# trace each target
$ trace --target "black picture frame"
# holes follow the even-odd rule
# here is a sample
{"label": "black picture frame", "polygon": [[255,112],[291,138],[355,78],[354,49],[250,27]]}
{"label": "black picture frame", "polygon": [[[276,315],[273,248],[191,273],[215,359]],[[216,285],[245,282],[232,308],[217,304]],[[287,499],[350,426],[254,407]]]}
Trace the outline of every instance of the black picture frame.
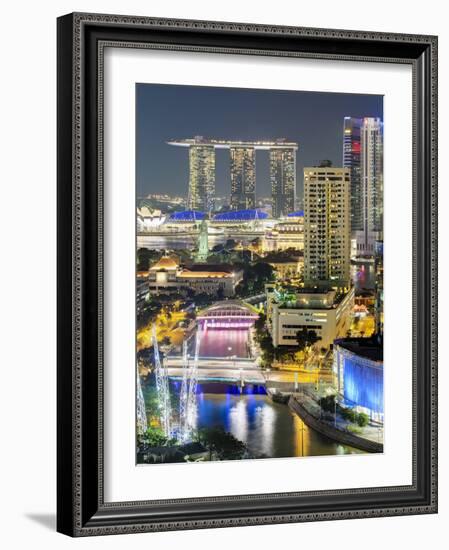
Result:
{"label": "black picture frame", "polygon": [[[58,206],[58,405],[57,530],[70,536],[80,536],[185,529],[430,513],[437,512],[437,100],[437,38],[432,36],[273,26],[79,13],[62,16],[57,20],[58,38],[57,78],[58,82]],[[217,497],[155,501],[105,503],[103,497],[102,460],[103,456],[102,435],[103,370],[102,347],[102,241],[102,110],[103,46],[112,43],[120,47],[160,47],[183,50],[222,51],[224,55],[243,53],[258,55],[288,56],[410,64],[413,69],[413,313],[413,412],[413,484],[407,486]]]}

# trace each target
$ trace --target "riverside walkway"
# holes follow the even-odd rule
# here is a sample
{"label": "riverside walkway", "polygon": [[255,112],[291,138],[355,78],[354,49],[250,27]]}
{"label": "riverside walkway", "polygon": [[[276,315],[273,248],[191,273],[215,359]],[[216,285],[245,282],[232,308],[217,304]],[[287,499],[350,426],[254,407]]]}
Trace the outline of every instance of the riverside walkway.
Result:
{"label": "riverside walkway", "polygon": [[291,410],[295,412],[303,421],[309,427],[336,441],[349,445],[368,452],[379,453],[383,453],[383,428],[378,425],[370,424],[366,427],[360,428],[360,433],[355,433],[349,429],[350,423],[344,419],[337,413],[336,417],[328,418],[329,414],[323,416],[320,405],[307,393],[296,393],[290,396],[288,404]]}

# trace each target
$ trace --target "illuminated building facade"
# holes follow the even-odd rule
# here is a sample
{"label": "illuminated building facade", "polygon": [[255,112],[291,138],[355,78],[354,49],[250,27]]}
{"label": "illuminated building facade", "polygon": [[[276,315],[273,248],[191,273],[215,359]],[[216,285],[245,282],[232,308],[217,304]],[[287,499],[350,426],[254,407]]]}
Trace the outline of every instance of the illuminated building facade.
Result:
{"label": "illuminated building facade", "polygon": [[344,117],[343,152],[343,167],[348,168],[350,171],[351,184],[350,193],[351,211],[350,209],[351,223],[351,232],[363,230],[363,192],[361,178],[361,127],[363,122],[363,118]]}
{"label": "illuminated building facade", "polygon": [[295,211],[296,201],[296,149],[292,148],[276,148],[270,150],[269,156],[270,158],[270,178],[272,194],[272,218],[281,218]]}
{"label": "illuminated building facade", "polygon": [[338,393],[344,398],[344,404],[360,412],[365,412],[373,419],[382,422],[384,413],[383,370],[383,354],[382,341],[376,337],[371,338],[345,338],[335,341],[333,349],[334,357],[334,372],[337,378],[337,385]]}
{"label": "illuminated building facade", "polygon": [[247,141],[206,139],[200,136],[193,138],[169,141],[168,144],[189,148],[190,173],[188,207],[193,210],[197,209],[209,212],[214,209],[215,195],[215,149],[229,149],[231,158],[231,208],[235,210],[255,208],[256,175],[255,158],[256,150],[265,150],[269,151],[273,217],[277,218],[285,216],[295,211],[296,191],[296,152],[299,145],[295,142],[290,142],[284,139],[277,139],[273,141]]}
{"label": "illuminated building facade", "polygon": [[137,221],[136,225],[138,232],[144,232],[149,231],[162,225],[167,217],[158,209],[152,209],[146,206],[143,206],[137,209],[136,217]]}
{"label": "illuminated building facade", "polygon": [[319,339],[317,345],[321,347],[329,348],[335,339],[345,336],[350,326],[351,314],[354,302],[354,288],[343,294],[339,294],[334,290],[329,290],[289,288],[278,288],[267,285],[267,318],[274,346],[297,346],[297,332],[305,328],[310,331],[314,331]]}
{"label": "illuminated building facade", "polygon": [[222,223],[240,223],[253,222],[263,220],[267,220],[268,214],[258,209],[248,209],[250,210],[245,210],[222,212],[215,214],[212,220],[213,222]]}
{"label": "illuminated building facade", "polygon": [[230,297],[235,295],[235,288],[242,278],[243,274],[242,270],[227,265],[197,264],[186,266],[181,266],[177,260],[168,256],[164,256],[157,263],[152,266],[146,274],[146,279],[148,286],[149,294],[155,294],[180,293],[185,293],[189,290],[199,293],[204,293],[218,295],[221,293],[224,297]]}
{"label": "illuminated building facade", "polygon": [[198,210],[208,212],[214,209],[215,189],[215,148],[206,144],[201,144],[201,140],[198,138],[198,144],[191,145],[189,149],[189,184],[188,207],[193,210]]}
{"label": "illuminated building facade", "polygon": [[345,117],[344,122],[343,153],[343,166],[350,169],[351,177],[351,229],[356,243],[355,254],[359,256],[373,256],[375,243],[380,237],[383,225],[383,123],[380,118],[367,117],[361,118]]}
{"label": "illuminated building facade", "polygon": [[231,196],[230,203],[232,210],[254,209],[256,202],[256,176],[255,149],[252,147],[230,147]]}
{"label": "illuminated building facade", "polygon": [[349,287],[350,279],[350,172],[348,168],[323,167],[304,168],[304,282],[305,286]]}
{"label": "illuminated building facade", "polygon": [[383,122],[378,118],[364,118],[361,130],[361,162],[362,168],[361,173],[364,192],[364,202],[363,206],[364,218],[364,242],[359,243],[365,247],[361,251],[372,255],[374,251],[374,242],[383,228]]}

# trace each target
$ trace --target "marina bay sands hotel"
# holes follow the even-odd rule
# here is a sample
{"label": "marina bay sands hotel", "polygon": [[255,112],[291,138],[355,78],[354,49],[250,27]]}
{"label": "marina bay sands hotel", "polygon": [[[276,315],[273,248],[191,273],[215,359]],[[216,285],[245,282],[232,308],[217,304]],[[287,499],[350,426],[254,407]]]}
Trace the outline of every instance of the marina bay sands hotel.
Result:
{"label": "marina bay sands hotel", "polygon": [[270,179],[272,194],[272,217],[279,218],[295,211],[296,175],[296,152],[299,144],[281,139],[270,141],[241,141],[206,139],[201,136],[197,136],[193,138],[169,141],[167,144],[189,148],[189,188],[188,205],[189,209],[207,212],[214,210],[215,192],[215,149],[229,149],[230,155],[231,190],[230,204],[232,210],[253,209],[256,205],[256,150],[265,150],[269,151],[270,171]]}

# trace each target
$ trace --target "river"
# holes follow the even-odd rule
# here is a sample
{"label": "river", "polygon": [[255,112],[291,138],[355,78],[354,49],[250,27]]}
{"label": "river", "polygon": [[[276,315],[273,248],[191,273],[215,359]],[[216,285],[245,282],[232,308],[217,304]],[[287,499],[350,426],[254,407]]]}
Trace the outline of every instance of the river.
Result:
{"label": "river", "polygon": [[[337,443],[308,428],[296,414],[292,412],[286,404],[274,403],[266,394],[264,386],[247,384],[241,391],[239,386],[221,382],[199,383],[197,389],[197,406],[196,429],[220,427],[245,443],[250,454],[255,457],[292,457],[349,454],[362,452],[356,449]],[[221,357],[234,356],[238,358],[246,358],[249,354],[247,329],[210,329],[202,332],[200,343],[200,357]],[[175,395],[175,402],[179,399],[181,383],[178,379],[170,382],[171,393]]]}
{"label": "river", "polygon": [[[199,383],[197,391],[197,429],[221,427],[245,443],[250,454],[255,457],[266,457],[273,458],[330,455],[362,453],[358,450],[335,442],[307,427],[298,416],[291,411],[287,405],[275,403],[266,395],[263,386],[246,385],[242,395],[238,386],[219,383]],[[171,383],[171,390],[177,394],[180,389],[180,382],[176,381]]]}

